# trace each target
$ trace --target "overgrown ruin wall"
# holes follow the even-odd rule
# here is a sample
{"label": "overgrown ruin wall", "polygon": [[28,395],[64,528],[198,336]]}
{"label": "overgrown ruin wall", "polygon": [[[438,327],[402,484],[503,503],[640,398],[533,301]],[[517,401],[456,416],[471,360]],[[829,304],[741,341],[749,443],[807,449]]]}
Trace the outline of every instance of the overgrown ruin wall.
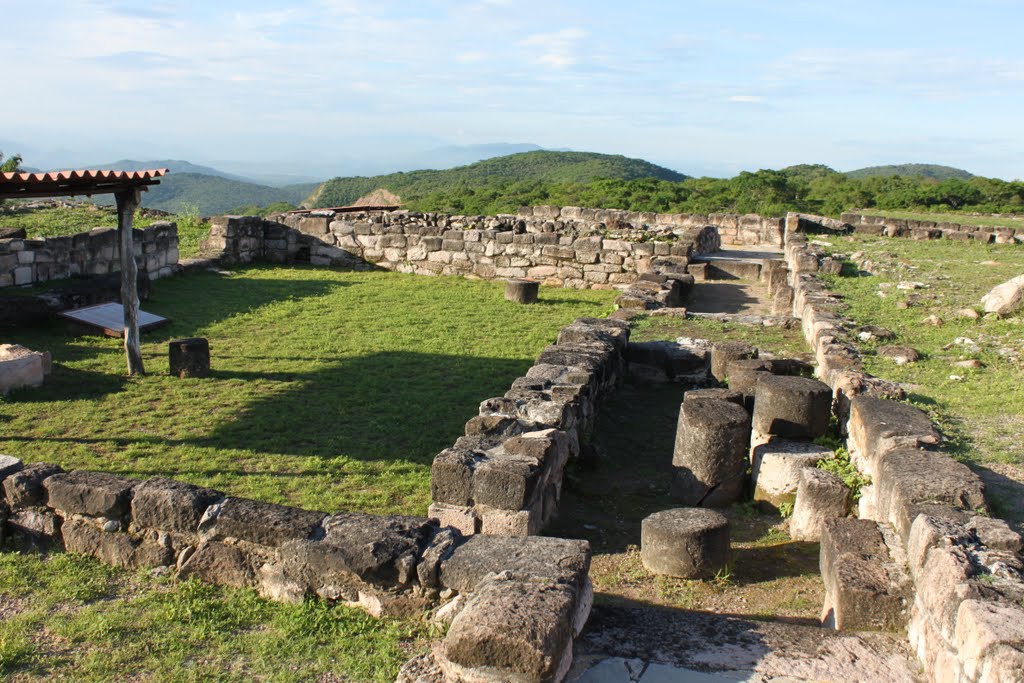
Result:
{"label": "overgrown ruin wall", "polygon": [[457,275],[482,278],[534,278],[552,286],[576,288],[605,288],[634,282],[641,273],[654,271],[660,259],[671,259],[684,266],[692,256],[717,250],[720,241],[714,226],[663,226],[646,230],[625,225],[611,231],[606,224],[574,219],[555,220],[540,216],[465,217],[395,211],[347,212],[319,211],[306,214],[277,214],[267,218],[226,216],[213,219],[210,238],[203,243],[203,254],[229,262],[273,261],[280,262],[306,261],[318,265],[358,265],[360,261],[393,271],[431,275]]}
{"label": "overgrown ruin wall", "polygon": [[814,215],[793,213],[787,214],[786,229],[787,233],[832,231],[851,232],[869,235],[920,240],[942,239],[978,241],[984,243],[1007,244],[1024,244],[1024,227],[1004,226],[1000,227],[896,218],[870,215],[854,212],[846,212],[838,219]]}
{"label": "overgrown ruin wall", "polygon": [[[91,231],[68,236],[28,239],[22,236],[0,239],[0,287],[29,285],[81,275],[104,275],[120,270],[120,246],[116,228],[96,228]],[[179,258],[177,228],[173,222],[157,222],[146,228],[133,230],[135,257],[139,272],[152,280],[174,274]]]}
{"label": "overgrown ruin wall", "polygon": [[872,480],[862,492],[859,513],[860,520],[833,527],[822,537],[822,570],[832,622],[839,625],[858,612],[907,628],[909,639],[930,680],[974,683],[1024,680],[1024,567],[1021,538],[1005,522],[988,516],[983,483],[976,474],[941,450],[941,437],[926,414],[911,405],[894,400],[904,398],[902,387],[865,373],[857,348],[848,341],[852,325],[842,317],[842,301],[830,294],[815,274],[826,257],[809,245],[805,236],[790,232],[786,247],[789,283],[794,288],[794,314],[802,319],[804,335],[816,355],[819,377],[833,388],[836,413],[846,430],[853,463]]}

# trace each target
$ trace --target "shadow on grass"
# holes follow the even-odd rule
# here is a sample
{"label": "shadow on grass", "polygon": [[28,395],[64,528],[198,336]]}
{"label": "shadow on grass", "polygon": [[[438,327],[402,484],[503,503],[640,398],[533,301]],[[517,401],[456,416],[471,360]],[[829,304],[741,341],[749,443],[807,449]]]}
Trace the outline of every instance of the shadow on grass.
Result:
{"label": "shadow on grass", "polygon": [[707,281],[698,283],[692,290],[685,304],[688,310],[695,312],[708,313],[742,313],[749,312],[752,308],[761,303],[760,299],[748,293],[748,289],[760,286],[746,281],[739,281],[735,283],[724,281]]}

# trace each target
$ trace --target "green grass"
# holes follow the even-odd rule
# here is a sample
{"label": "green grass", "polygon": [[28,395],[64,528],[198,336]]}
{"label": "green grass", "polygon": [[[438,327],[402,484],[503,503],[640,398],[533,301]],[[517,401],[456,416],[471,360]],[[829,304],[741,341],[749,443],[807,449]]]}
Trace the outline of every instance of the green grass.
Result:
{"label": "green grass", "polygon": [[[5,606],[0,628],[0,675],[11,682],[140,680],[145,681],[299,681],[322,680],[391,681],[411,652],[424,646],[430,630],[424,625],[387,619],[374,619],[356,609],[329,606],[319,601],[285,605],[265,601],[251,591],[205,585],[193,580],[182,582],[113,570],[90,558],[64,554],[48,556],[0,552],[0,592]],[[343,679],[325,677],[342,674]]]}
{"label": "green grass", "polygon": [[[430,497],[429,476],[432,457],[456,439],[482,399],[504,393],[565,324],[580,316],[608,314],[614,292],[542,289],[539,305],[523,306],[504,301],[501,283],[371,272],[355,273],[327,269],[250,267],[226,276],[206,273],[158,281],[144,309],[172,318],[171,326],[144,335],[143,354],[150,375],[128,379],[119,339],[71,336],[60,326],[10,332],[5,340],[54,353],[55,369],[42,388],[21,390],[0,401],[0,451],[24,459],[138,477],[167,476],[221,489],[227,493],[326,511],[357,510],[383,514],[425,514]],[[106,568],[93,561],[68,555],[42,556],[0,552],[0,675],[14,681],[68,680],[221,681],[393,680],[397,667],[423,645],[426,627],[366,617],[362,613],[311,602],[301,606],[270,604],[248,591],[166,581]],[[183,380],[167,376],[167,339],[201,335],[210,339],[213,377]]]}
{"label": "green grass", "polygon": [[998,216],[957,213],[933,213],[883,209],[855,209],[854,211],[863,215],[888,217],[898,219],[941,222],[990,227],[1024,227],[1024,215],[1008,215]]}
{"label": "green grass", "polygon": [[[97,227],[117,227],[117,217],[115,209],[110,206],[101,206],[83,202],[70,207],[53,207],[29,209],[20,208],[17,202],[0,205],[0,228],[25,228],[29,238],[39,238],[70,235],[88,231]],[[134,228],[144,228],[159,220],[169,220],[177,223],[180,257],[185,258],[198,254],[200,240],[208,236],[210,227],[208,222],[204,222],[195,210],[183,210],[180,214],[162,218],[145,217],[137,213],[133,222]]]}
{"label": "green grass", "polygon": [[[445,278],[428,278],[383,272],[357,273],[323,269],[262,267],[240,270],[228,277],[209,273],[158,281],[143,309],[171,318],[171,326],[143,335],[143,355],[150,376],[126,379],[123,352],[117,339],[69,336],[62,327],[16,331],[4,340],[53,353],[56,368],[42,389],[18,391],[0,402],[0,451],[31,461],[52,461],[63,466],[113,472],[133,477],[170,476],[239,495],[327,511],[346,509],[388,513],[424,514],[429,501],[429,470],[432,457],[456,439],[482,399],[503,394],[563,325],[582,315],[606,315],[613,292],[544,289],[538,306],[519,306],[502,300],[501,283]],[[185,336],[205,336],[210,342],[214,377],[203,380],[181,380],[167,375],[167,340]]]}
{"label": "green grass", "polygon": [[[989,318],[974,320],[958,317],[957,311],[970,307],[980,311],[980,298],[993,287],[1024,271],[1024,248],[1011,245],[987,245],[971,242],[897,240],[857,236],[838,239],[830,236],[831,249],[848,255],[859,250],[874,264],[875,275],[826,278],[833,289],[842,295],[850,308],[843,314],[858,323],[884,326],[897,334],[897,339],[883,343],[912,346],[922,354],[922,360],[901,367],[875,353],[877,343],[856,341],[864,354],[867,372],[908,385],[910,400],[929,411],[944,430],[952,453],[966,462],[1024,464],[1018,438],[1024,431],[1024,385],[1020,380],[1024,365],[1024,316],[1003,319]],[[980,370],[954,367],[955,361],[977,359],[985,365]],[[899,282],[921,282],[925,287],[915,290],[899,290]],[[939,327],[921,321],[934,314],[944,321]],[[957,338],[972,339],[977,348],[954,343]],[[899,302],[910,305],[900,309]]]}
{"label": "green grass", "polygon": [[[809,352],[799,328],[787,329],[780,327],[766,327],[746,325],[735,323],[724,323],[709,319],[691,318],[683,320],[669,317],[647,316],[636,320],[630,338],[634,341],[646,341],[681,337],[702,338],[715,342],[724,341],[743,341],[781,356],[805,354]],[[699,284],[695,296],[700,296]]]}

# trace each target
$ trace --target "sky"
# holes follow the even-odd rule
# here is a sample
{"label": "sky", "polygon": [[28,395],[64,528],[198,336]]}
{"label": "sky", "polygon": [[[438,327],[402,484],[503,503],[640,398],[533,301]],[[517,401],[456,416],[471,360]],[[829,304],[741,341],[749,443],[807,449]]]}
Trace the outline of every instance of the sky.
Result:
{"label": "sky", "polygon": [[818,162],[843,171],[883,163],[939,163],[1002,179],[1024,179],[1024,44],[1019,37],[1024,11],[1021,0],[816,2],[780,1],[427,0],[187,1],[0,0],[0,44],[5,55],[0,88],[0,149],[41,165],[122,159],[187,159],[196,163],[247,162],[282,168],[348,169],[361,163],[386,167],[393,159],[439,146],[510,142],[641,157],[691,175],[716,175]]}

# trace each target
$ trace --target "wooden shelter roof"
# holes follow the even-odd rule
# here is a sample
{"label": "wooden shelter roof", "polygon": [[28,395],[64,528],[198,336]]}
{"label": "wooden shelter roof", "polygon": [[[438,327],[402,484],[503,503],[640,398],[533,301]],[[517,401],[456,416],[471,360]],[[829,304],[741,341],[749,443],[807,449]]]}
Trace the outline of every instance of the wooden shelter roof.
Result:
{"label": "wooden shelter roof", "polygon": [[158,184],[160,177],[167,173],[169,169],[154,169],[138,171],[97,170],[69,170],[40,173],[18,172],[0,173],[0,199],[32,198],[116,193],[132,189],[142,189],[146,186]]}

